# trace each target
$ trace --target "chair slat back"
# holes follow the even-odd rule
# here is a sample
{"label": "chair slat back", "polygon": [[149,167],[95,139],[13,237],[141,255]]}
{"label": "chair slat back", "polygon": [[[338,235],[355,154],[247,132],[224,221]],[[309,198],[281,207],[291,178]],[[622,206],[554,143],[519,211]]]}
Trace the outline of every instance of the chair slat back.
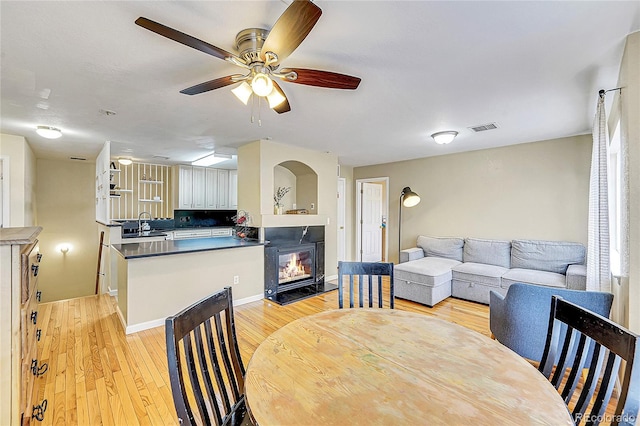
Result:
{"label": "chair slat back", "polygon": [[236,418],[244,415],[244,368],[236,339],[231,286],[226,288],[194,304],[177,314],[166,319],[166,336],[169,373],[173,397],[178,417],[182,424],[226,425],[235,422]]}
{"label": "chair slat back", "polygon": [[[640,366],[637,360],[640,354],[639,336],[604,317],[565,300],[557,296],[553,296],[547,338],[539,369],[559,391],[577,424],[597,425],[605,420],[610,421],[612,425],[635,425],[640,406]],[[623,367],[621,388],[614,416],[605,416],[605,411],[612,398],[614,386]],[[580,384],[581,373],[587,369],[586,379]]]}
{"label": "chair slat back", "polygon": [[394,309],[394,286],[393,263],[371,262],[350,262],[340,261],[338,265],[338,276],[339,308],[342,309],[344,304],[344,277],[348,276],[349,292],[349,307],[354,308],[355,293],[354,289],[357,284],[358,290],[358,300],[360,308],[364,307],[365,294],[363,290],[367,289],[368,308],[374,307],[374,299],[377,299],[377,307],[382,309],[384,305],[383,276],[389,276],[389,308]]}

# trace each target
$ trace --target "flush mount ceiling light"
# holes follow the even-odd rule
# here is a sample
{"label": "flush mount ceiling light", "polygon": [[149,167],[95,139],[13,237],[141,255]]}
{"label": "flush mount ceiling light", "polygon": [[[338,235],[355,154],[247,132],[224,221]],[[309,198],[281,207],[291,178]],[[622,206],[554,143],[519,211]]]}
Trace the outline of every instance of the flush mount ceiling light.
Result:
{"label": "flush mount ceiling light", "polygon": [[52,139],[56,139],[62,136],[62,131],[54,127],[48,126],[37,126],[36,133],[45,138]]}
{"label": "flush mount ceiling light", "polygon": [[439,144],[447,144],[453,141],[456,136],[457,136],[458,132],[456,131],[441,131],[443,132],[438,132],[431,135],[435,142]]}
{"label": "flush mount ceiling light", "polygon": [[128,158],[118,158],[118,163],[126,166],[132,164],[132,160]]}
{"label": "flush mount ceiling light", "polygon": [[232,155],[212,153],[213,154],[208,155],[197,160],[190,163],[195,166],[209,166],[223,162],[232,159]]}

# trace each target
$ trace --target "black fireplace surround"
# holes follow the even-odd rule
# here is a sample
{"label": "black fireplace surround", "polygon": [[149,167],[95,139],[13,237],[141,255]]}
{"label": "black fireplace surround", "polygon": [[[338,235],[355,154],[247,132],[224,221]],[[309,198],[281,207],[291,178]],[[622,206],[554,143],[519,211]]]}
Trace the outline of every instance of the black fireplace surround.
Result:
{"label": "black fireplace surround", "polygon": [[283,305],[322,293],[336,289],[335,285],[324,282],[324,253],[325,249],[324,234],[324,226],[300,226],[296,227],[283,227],[265,228],[264,232],[265,240],[265,298]]}

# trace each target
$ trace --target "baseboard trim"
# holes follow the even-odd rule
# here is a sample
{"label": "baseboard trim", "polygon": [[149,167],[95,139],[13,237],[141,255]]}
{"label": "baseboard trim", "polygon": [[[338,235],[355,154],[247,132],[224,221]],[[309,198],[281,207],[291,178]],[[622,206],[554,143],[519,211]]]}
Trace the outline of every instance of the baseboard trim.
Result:
{"label": "baseboard trim", "polygon": [[[126,324],[123,316],[118,306],[117,311],[124,328],[126,335],[131,334],[164,325],[166,318],[161,318],[141,323],[128,326]],[[257,294],[259,295],[250,296],[245,298],[234,300],[234,306],[238,306],[257,301],[263,299],[263,294]]]}

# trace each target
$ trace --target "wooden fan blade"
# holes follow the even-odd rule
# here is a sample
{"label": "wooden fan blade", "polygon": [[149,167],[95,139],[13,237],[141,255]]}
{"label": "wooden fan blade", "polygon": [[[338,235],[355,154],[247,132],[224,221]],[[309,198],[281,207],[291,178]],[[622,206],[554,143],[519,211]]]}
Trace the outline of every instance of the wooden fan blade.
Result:
{"label": "wooden fan blade", "polygon": [[281,70],[279,74],[285,74],[292,71],[297,74],[297,78],[294,80],[285,79],[285,81],[301,84],[320,87],[342,89],[347,89],[354,90],[359,86],[361,79],[357,77],[326,71],[298,68],[287,68]]}
{"label": "wooden fan blade", "polygon": [[213,90],[233,84],[239,82],[235,78],[243,76],[235,73],[235,75],[227,76],[204,82],[194,86],[181,90],[180,93],[189,95],[193,95],[202,93]]}
{"label": "wooden fan blade", "polygon": [[274,52],[278,57],[277,63],[289,56],[302,42],[313,28],[322,14],[322,10],[308,0],[295,0],[285,11],[280,17],[270,31],[261,49],[261,55],[264,60],[264,52]]}
{"label": "wooden fan blade", "polygon": [[276,81],[273,81],[274,87],[274,89],[278,91],[285,99],[282,103],[272,109],[275,111],[279,114],[285,113],[290,111],[291,110],[290,105],[286,96],[286,95],[279,85],[278,85]]}
{"label": "wooden fan blade", "polygon": [[135,22],[138,25],[160,35],[213,56],[224,60],[228,57],[237,57],[231,53],[191,36],[156,22],[140,16]]}

